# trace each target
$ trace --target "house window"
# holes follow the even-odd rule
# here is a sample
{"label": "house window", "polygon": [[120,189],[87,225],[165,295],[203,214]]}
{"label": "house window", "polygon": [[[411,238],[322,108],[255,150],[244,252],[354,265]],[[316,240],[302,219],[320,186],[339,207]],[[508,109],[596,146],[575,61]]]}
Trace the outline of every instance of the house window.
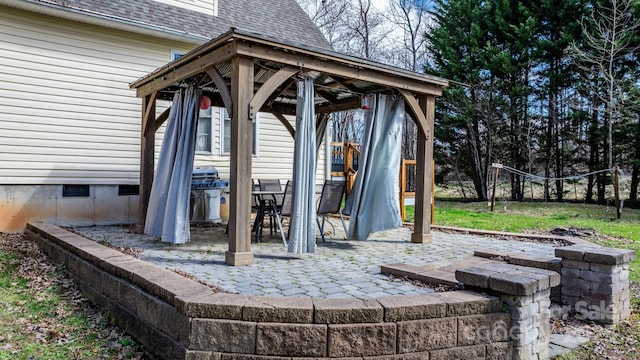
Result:
{"label": "house window", "polygon": [[[221,145],[220,147],[222,155],[229,155],[231,150],[231,120],[227,113],[226,108],[221,108],[220,112],[221,124]],[[259,123],[257,114],[254,121],[253,119],[253,133],[252,152],[254,156],[258,154],[258,131]]]}
{"label": "house window", "polygon": [[199,110],[199,116],[197,126],[196,148],[196,152],[203,153],[212,153],[212,139],[213,135],[212,116],[212,107],[207,108],[206,110],[202,109]]}

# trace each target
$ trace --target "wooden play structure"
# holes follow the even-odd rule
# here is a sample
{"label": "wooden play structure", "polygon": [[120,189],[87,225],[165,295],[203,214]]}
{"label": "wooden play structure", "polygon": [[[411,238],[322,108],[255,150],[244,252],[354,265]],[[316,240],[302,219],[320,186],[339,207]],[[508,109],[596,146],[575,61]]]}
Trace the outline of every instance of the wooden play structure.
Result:
{"label": "wooden play structure", "polygon": [[[331,142],[331,152],[332,156],[331,163],[331,176],[346,179],[346,191],[347,197],[353,186],[357,172],[361,145],[362,144],[350,142]],[[416,182],[416,168],[417,162],[413,159],[402,159],[401,162],[399,178],[400,187],[399,198],[401,215],[403,222],[406,218],[406,214],[405,203],[407,198],[416,198],[415,186]],[[432,169],[431,176],[431,211],[430,224],[433,224],[433,215],[435,200],[435,173]],[[435,169],[435,164],[433,161],[431,168]]]}

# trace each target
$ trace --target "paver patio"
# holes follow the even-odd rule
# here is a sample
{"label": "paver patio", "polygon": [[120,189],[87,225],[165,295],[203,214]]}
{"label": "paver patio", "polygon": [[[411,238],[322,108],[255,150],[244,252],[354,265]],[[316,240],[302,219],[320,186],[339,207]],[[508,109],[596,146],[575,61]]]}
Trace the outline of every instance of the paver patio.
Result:
{"label": "paver patio", "polygon": [[484,236],[446,233],[433,231],[433,242],[429,244],[410,243],[411,231],[406,227],[377,233],[367,241],[346,241],[340,227],[337,223],[334,234],[328,235],[326,244],[318,238],[317,252],[313,254],[289,254],[278,237],[265,236],[267,241],[252,244],[255,260],[253,266],[229,266],[224,263],[224,255],[228,247],[224,227],[192,227],[192,242],[182,245],[174,245],[163,243],[149,236],[136,234],[128,227],[108,226],[78,227],[73,230],[86,237],[98,241],[108,241],[112,246],[133,247],[141,250],[140,259],[158,266],[185,272],[224,290],[249,295],[343,298],[371,298],[402,294],[410,295],[433,292],[428,288],[416,286],[406,281],[390,281],[388,277],[380,273],[380,266],[395,263],[422,265],[445,266],[473,255],[474,250],[489,250],[539,256],[554,256],[554,247],[546,244],[511,240],[501,240]]}

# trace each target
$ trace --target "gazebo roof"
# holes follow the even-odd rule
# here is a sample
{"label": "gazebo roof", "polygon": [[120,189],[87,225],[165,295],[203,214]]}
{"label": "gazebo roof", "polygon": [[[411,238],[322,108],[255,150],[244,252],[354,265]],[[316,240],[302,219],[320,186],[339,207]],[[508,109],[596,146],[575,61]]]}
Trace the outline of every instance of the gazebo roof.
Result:
{"label": "gazebo roof", "polygon": [[257,92],[274,74],[283,69],[289,69],[290,79],[283,82],[270,94],[259,111],[276,112],[287,114],[295,114],[296,93],[295,74],[302,73],[313,78],[317,91],[316,101],[317,112],[325,113],[360,107],[360,96],[365,94],[394,91],[392,89],[401,89],[418,94],[440,95],[442,88],[448,85],[447,80],[433,76],[417,73],[324,49],[293,42],[283,42],[270,37],[231,28],[227,33],[202,45],[170,63],[131,83],[131,87],[137,89],[137,96],[141,97],[157,92],[157,98],[170,100],[177,89],[190,83],[198,83],[212,98],[213,104],[220,106],[224,104],[219,88],[207,73],[206,69],[215,69],[227,85],[230,84],[232,71],[230,60],[235,56],[251,57],[255,63],[254,88]]}
{"label": "gazebo roof", "polygon": [[241,28],[248,31],[268,33],[281,39],[295,40],[330,50],[331,46],[317,27],[295,0],[272,0],[266,1],[244,0],[227,0],[203,1],[109,0],[23,0],[21,1],[9,1],[7,5],[38,12],[53,12],[57,16],[77,21],[147,34],[162,38],[200,44],[204,41],[219,36],[232,27]]}

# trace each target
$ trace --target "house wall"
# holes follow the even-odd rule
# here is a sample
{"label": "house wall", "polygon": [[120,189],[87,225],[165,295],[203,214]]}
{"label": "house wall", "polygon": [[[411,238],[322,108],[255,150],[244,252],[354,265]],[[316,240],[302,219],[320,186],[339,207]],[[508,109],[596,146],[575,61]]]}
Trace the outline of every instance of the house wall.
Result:
{"label": "house wall", "polygon": [[[141,101],[128,84],[170,61],[172,51],[188,52],[194,45],[85,24],[0,6],[0,85],[0,232],[22,231],[29,220],[41,220],[60,225],[131,223],[137,222],[137,196],[117,197],[118,185],[137,185],[139,181],[139,168]],[[290,179],[293,156],[293,143],[286,129],[272,115],[260,114],[259,154],[254,158],[254,177]],[[196,164],[212,165],[219,169],[221,176],[228,178],[229,159],[215,152],[207,156],[197,155]],[[83,184],[91,186],[90,197],[68,198],[62,196],[62,184]],[[157,133],[156,157],[161,145],[164,128]],[[158,115],[168,106],[169,102],[159,102],[157,108]],[[318,173],[321,184],[324,165],[321,161]]]}
{"label": "house wall", "polygon": [[218,0],[155,0],[155,1],[169,5],[184,8],[189,10],[196,11],[204,13],[211,15],[217,15]]}
{"label": "house wall", "polygon": [[[169,61],[172,48],[187,52],[193,45],[167,41],[31,13],[11,8],[0,7],[0,52],[0,124],[0,231],[11,232],[23,230],[27,220],[39,220],[61,225],[131,223],[137,221],[138,196],[118,196],[118,185],[136,185],[139,181],[140,117],[141,102],[129,88],[129,83]],[[62,197],[62,184],[91,184],[88,197]]]}
{"label": "house wall", "polygon": [[[257,121],[258,133],[257,153],[252,157],[252,175],[254,179],[280,179],[283,185],[292,178],[292,173],[294,153],[294,139],[276,117],[269,113],[259,113]],[[230,156],[221,152],[220,109],[214,108],[213,112],[214,130],[213,149],[211,154],[197,153],[195,159],[195,166],[214,166],[218,171],[221,178],[229,178]],[[319,187],[325,180],[326,154],[323,141],[318,157],[316,181]],[[295,117],[287,117],[295,129]]]}
{"label": "house wall", "polygon": [[129,87],[129,83],[170,60],[171,49],[189,50],[188,45],[175,43],[29,13],[4,7],[0,12],[0,49],[4,55],[0,59],[0,128],[0,184],[138,184],[141,101]]}

